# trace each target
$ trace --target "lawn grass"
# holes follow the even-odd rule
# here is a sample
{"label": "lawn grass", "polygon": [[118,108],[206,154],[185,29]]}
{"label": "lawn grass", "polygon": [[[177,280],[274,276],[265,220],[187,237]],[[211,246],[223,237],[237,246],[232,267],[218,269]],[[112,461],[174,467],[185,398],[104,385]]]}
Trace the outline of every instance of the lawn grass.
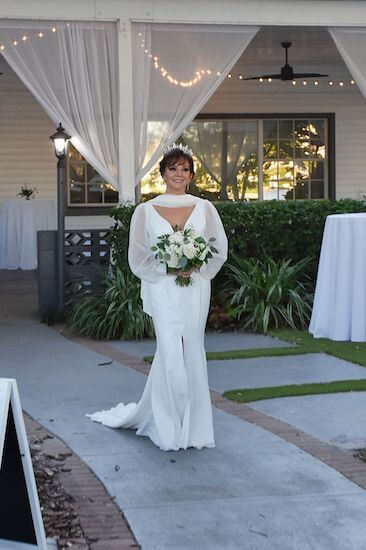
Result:
{"label": "lawn grass", "polygon": [[[291,329],[276,329],[269,332],[269,335],[294,344],[292,347],[283,347],[235,350],[219,352],[210,352],[206,353],[207,360],[218,360],[245,359],[259,357],[271,357],[301,355],[309,353],[325,353],[336,357],[362,366],[366,366],[366,343],[344,342],[338,342],[323,338],[318,339],[314,339],[310,333]],[[145,356],[144,359],[148,364],[152,362],[153,356]]]}
{"label": "lawn grass", "polygon": [[345,392],[358,391],[366,391],[366,379],[359,380],[345,380],[322,383],[315,383],[295,385],[290,385],[271,387],[244,389],[236,389],[225,391],[222,395],[231,400],[241,403],[246,403],[254,401],[293,396],[297,396],[321,394]]}
{"label": "lawn grass", "polygon": [[322,352],[336,357],[362,366],[366,366],[366,342],[343,342],[335,341],[323,338],[315,339],[313,337],[310,333],[302,331],[289,329],[277,329],[270,332],[271,335],[294,344],[300,348],[309,352],[317,353]]}

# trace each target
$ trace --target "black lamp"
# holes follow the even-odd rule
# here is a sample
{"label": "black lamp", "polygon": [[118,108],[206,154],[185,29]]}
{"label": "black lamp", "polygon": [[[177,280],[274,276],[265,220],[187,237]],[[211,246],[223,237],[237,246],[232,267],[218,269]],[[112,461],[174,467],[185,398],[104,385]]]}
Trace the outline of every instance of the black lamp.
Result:
{"label": "black lamp", "polygon": [[58,213],[57,218],[58,222],[57,231],[57,295],[58,311],[62,316],[64,312],[64,248],[65,244],[64,237],[65,230],[64,213],[64,160],[67,150],[67,145],[71,137],[65,131],[60,122],[56,131],[50,138],[54,144],[56,157],[58,158],[57,167],[57,193],[58,197],[57,210]]}

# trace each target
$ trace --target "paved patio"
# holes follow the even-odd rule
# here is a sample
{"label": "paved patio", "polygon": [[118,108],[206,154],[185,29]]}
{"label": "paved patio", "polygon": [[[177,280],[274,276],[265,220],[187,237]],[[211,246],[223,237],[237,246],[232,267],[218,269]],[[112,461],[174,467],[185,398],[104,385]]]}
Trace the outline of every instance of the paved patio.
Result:
{"label": "paved patio", "polygon": [[[214,406],[216,449],[160,452],[148,439],[136,437],[134,431],[109,429],[91,422],[85,417],[85,413],[110,406],[121,400],[128,401],[138,399],[145,384],[146,375],[115,360],[110,364],[110,356],[69,340],[52,329],[33,321],[6,320],[0,323],[2,350],[0,361],[0,376],[17,378],[24,409],[40,423],[59,437],[96,473],[125,515],[138,542],[145,549],[240,548],[281,550],[299,548],[361,549],[366,537],[366,491],[333,468],[277,435]],[[117,354],[123,351],[104,344],[99,344]],[[220,336],[215,338],[219,350]]]}

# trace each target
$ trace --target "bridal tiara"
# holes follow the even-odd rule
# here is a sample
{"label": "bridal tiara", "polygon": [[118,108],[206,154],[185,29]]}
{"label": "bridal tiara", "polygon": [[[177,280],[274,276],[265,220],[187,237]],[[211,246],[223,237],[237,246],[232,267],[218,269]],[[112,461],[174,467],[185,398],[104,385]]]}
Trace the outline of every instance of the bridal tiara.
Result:
{"label": "bridal tiara", "polygon": [[182,144],[183,143],[177,144],[178,143],[174,143],[164,149],[163,152],[164,156],[165,156],[171,152],[171,151],[179,149],[182,153],[188,155],[192,157],[193,153],[191,149],[187,146]]}

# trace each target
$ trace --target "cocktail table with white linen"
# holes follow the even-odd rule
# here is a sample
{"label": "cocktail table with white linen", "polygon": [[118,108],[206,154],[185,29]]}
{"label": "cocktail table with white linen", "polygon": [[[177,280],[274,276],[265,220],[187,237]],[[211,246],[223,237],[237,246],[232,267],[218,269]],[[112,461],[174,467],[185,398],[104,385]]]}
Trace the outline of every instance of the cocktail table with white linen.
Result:
{"label": "cocktail table with white linen", "polygon": [[51,230],[56,229],[56,216],[55,203],[53,200],[35,199],[30,200],[18,199],[9,199],[3,201],[0,207],[0,269],[20,269],[27,270],[36,269],[37,265],[37,231],[42,230]]}
{"label": "cocktail table with white linen", "polygon": [[366,213],[353,213],[349,214],[338,214],[327,216],[323,237],[312,316],[309,330],[315,338],[323,337],[338,341],[347,341],[362,342],[366,341]]}

